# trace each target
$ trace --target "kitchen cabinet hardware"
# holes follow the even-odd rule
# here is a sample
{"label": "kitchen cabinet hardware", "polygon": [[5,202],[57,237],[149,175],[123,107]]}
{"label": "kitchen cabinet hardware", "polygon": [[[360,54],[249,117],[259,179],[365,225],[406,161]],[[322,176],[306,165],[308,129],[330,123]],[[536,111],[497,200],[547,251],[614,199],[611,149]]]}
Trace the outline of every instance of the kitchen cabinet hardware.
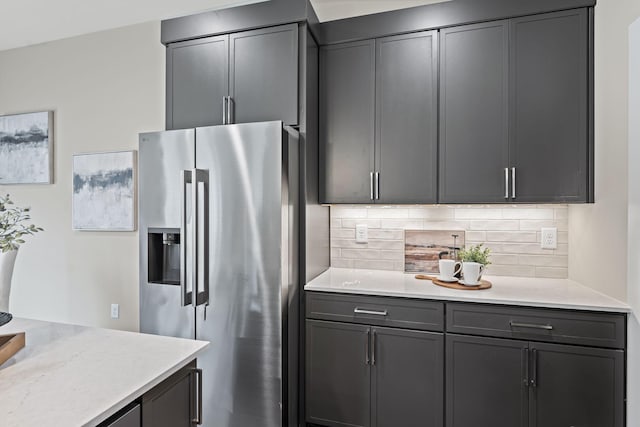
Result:
{"label": "kitchen cabinet hardware", "polygon": [[378,200],[380,199],[380,174],[379,172],[375,172],[375,199]]}
{"label": "kitchen cabinet hardware", "polygon": [[375,328],[372,332],[371,354],[371,362],[372,366],[375,366],[376,362],[376,333]]}
{"label": "kitchen cabinet hardware", "polygon": [[531,378],[530,380],[531,386],[535,388],[537,385],[537,363],[538,365],[537,356],[537,350],[533,349],[531,353],[532,355],[532,362],[531,360],[532,372]]}
{"label": "kitchen cabinet hardware", "polygon": [[530,383],[530,378],[529,374],[530,364],[529,357],[530,359],[530,352],[528,348],[524,348],[522,349],[523,353],[523,360],[524,370],[523,368],[524,375],[523,382],[524,386],[529,387]]}
{"label": "kitchen cabinet hardware", "polygon": [[509,199],[509,170],[508,168],[504,168],[504,172],[505,192],[505,199]]}
{"label": "kitchen cabinet hardware", "polygon": [[222,107],[222,124],[225,125],[227,124],[226,120],[227,114],[227,96],[223,96]]}
{"label": "kitchen cabinet hardware", "polygon": [[514,167],[513,166],[511,170],[512,174],[512,182],[511,180],[512,188],[512,198],[515,199],[516,199],[516,168]]}
{"label": "kitchen cabinet hardware", "polygon": [[370,172],[370,199],[373,200],[374,200],[374,172]]}
{"label": "kitchen cabinet hardware", "polygon": [[198,425],[202,425],[203,421],[202,413],[203,409],[203,403],[202,399],[203,389],[203,382],[202,377],[203,373],[202,369],[198,368],[192,368],[192,373],[195,375],[196,381],[197,404],[196,417],[192,419],[192,423]]}
{"label": "kitchen cabinet hardware", "polygon": [[524,323],[510,321],[509,323],[511,328],[528,328],[546,330],[550,331],[553,330],[553,326],[551,325],[536,324]]}
{"label": "kitchen cabinet hardware", "polygon": [[234,112],[234,101],[232,97],[228,95],[227,100],[227,124],[234,124],[235,119]]}
{"label": "kitchen cabinet hardware", "polygon": [[359,308],[356,307],[354,310],[354,314],[365,314],[370,315],[385,316],[389,315],[387,310],[381,311],[368,310]]}
{"label": "kitchen cabinet hardware", "polygon": [[365,364],[369,365],[370,363],[370,338],[371,330],[367,329],[365,333],[366,334],[365,347]]}

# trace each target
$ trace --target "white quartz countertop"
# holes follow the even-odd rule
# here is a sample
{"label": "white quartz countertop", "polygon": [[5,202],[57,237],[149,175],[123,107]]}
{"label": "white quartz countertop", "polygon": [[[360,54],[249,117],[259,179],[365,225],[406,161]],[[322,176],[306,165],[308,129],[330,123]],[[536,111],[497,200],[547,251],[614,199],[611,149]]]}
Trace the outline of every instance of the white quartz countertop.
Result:
{"label": "white quartz countertop", "polygon": [[415,275],[401,272],[338,268],[332,267],[307,284],[304,290],[314,291],[427,299],[526,306],[626,313],[631,311],[630,307],[624,303],[571,280],[563,279],[551,279],[496,276],[486,276],[482,278],[492,282],[493,288],[485,290],[456,290],[435,285],[431,281],[415,279]]}
{"label": "white quartz countertop", "polygon": [[207,342],[31,320],[15,319],[0,328],[0,335],[26,331],[26,347],[0,367],[0,426],[5,427],[56,427],[95,426],[154,387],[193,360],[207,346]]}

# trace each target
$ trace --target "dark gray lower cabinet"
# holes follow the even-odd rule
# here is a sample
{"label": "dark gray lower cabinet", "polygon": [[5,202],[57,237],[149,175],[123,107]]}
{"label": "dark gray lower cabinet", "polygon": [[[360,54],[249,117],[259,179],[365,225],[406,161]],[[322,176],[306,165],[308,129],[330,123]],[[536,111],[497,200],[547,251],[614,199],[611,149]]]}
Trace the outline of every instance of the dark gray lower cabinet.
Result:
{"label": "dark gray lower cabinet", "polygon": [[111,419],[100,425],[102,427],[141,427],[141,407],[139,403],[131,406],[123,410],[119,414],[115,416]]}
{"label": "dark gray lower cabinet", "polygon": [[372,379],[371,404],[372,410],[371,425],[377,427],[439,427],[443,425],[443,354],[444,341],[443,334],[419,331],[375,327],[371,329],[372,362],[371,375]]}
{"label": "dark gray lower cabinet", "polygon": [[195,363],[192,364],[178,372],[144,395],[141,400],[142,414],[142,427],[192,427],[194,423],[192,422],[197,411],[196,404],[194,371]]}
{"label": "dark gray lower cabinet", "polygon": [[542,343],[530,343],[532,358],[532,378],[530,416],[529,427],[622,427],[624,423],[624,352],[620,350],[612,350]]}
{"label": "dark gray lower cabinet", "polygon": [[523,341],[463,336],[446,334],[446,413],[447,427],[524,427],[528,425],[528,387],[526,382],[528,342]]}
{"label": "dark gray lower cabinet", "polygon": [[565,427],[569,426],[592,427],[622,427],[624,423],[624,351],[481,337],[473,337],[447,334],[446,341],[447,427]]}
{"label": "dark gray lower cabinet", "polygon": [[351,426],[366,427],[370,426],[370,364],[369,347],[370,327],[368,326],[311,320],[306,320],[306,414],[308,422],[326,426]]}
{"label": "dark gray lower cabinet", "polygon": [[313,320],[307,320],[306,401],[308,422],[321,426],[402,427],[441,427],[443,420],[443,334],[428,332]]}

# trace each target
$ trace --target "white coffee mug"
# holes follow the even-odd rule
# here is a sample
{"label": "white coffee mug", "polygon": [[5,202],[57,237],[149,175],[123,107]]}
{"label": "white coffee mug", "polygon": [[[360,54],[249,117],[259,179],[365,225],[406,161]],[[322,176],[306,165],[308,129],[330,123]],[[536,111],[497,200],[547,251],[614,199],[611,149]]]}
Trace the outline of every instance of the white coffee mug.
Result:
{"label": "white coffee mug", "polygon": [[465,286],[466,285],[473,286],[479,284],[481,276],[484,271],[484,265],[479,263],[473,262],[463,262],[462,267],[462,273]]}
{"label": "white coffee mug", "polygon": [[455,277],[454,276],[460,272],[462,267],[460,262],[457,262],[453,260],[447,259],[439,259],[439,271],[441,280],[450,281],[454,281]]}

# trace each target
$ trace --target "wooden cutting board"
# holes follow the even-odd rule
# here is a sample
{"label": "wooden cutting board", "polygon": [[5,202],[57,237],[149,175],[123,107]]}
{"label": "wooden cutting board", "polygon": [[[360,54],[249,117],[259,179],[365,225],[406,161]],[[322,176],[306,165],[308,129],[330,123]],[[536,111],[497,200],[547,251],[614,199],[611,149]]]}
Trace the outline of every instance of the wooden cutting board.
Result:
{"label": "wooden cutting board", "polygon": [[492,283],[486,280],[481,280],[479,285],[472,286],[468,286],[464,285],[454,282],[444,282],[437,279],[436,277],[424,275],[416,275],[415,278],[421,280],[430,280],[436,285],[452,289],[463,290],[481,290],[488,289],[492,287]]}
{"label": "wooden cutting board", "polygon": [[0,335],[0,366],[12,357],[21,349],[25,347],[25,332],[12,334],[4,335]]}

